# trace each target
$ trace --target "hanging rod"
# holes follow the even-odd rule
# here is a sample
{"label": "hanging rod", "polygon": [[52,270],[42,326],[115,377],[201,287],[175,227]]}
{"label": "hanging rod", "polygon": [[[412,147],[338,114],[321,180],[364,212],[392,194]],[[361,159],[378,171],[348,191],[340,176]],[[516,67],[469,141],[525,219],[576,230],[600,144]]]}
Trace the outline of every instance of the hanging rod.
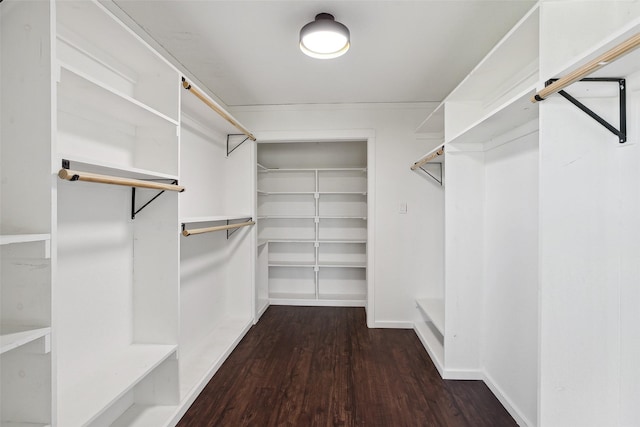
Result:
{"label": "hanging rod", "polygon": [[232,125],[253,141],[257,141],[253,134],[241,125],[221,108],[217,105],[211,101],[203,94],[195,88],[182,76],[182,84],[184,88],[192,93],[204,103],[212,109]]}
{"label": "hanging rod", "polygon": [[438,150],[430,154],[426,155],[422,158],[417,161],[411,166],[411,170],[415,170],[419,168],[426,163],[444,154],[444,146],[443,146]]}
{"label": "hanging rod", "polygon": [[116,185],[162,190],[182,192],[185,188],[176,184],[170,184],[134,179],[110,176],[72,170],[64,168],[59,171],[58,176],[62,179],[70,181],[83,181]]}
{"label": "hanging rod", "polygon": [[184,236],[188,236],[196,234],[202,234],[204,233],[220,231],[234,229],[247,226],[254,225],[255,221],[251,220],[246,222],[210,227],[189,230],[185,229],[185,224],[182,225],[182,233]]}
{"label": "hanging rod", "polygon": [[640,47],[640,33],[638,33],[599,56],[593,60],[582,66],[539,91],[531,98],[531,102],[536,102],[544,100],[550,95],[558,92],[567,86],[583,78],[609,63],[639,47]]}

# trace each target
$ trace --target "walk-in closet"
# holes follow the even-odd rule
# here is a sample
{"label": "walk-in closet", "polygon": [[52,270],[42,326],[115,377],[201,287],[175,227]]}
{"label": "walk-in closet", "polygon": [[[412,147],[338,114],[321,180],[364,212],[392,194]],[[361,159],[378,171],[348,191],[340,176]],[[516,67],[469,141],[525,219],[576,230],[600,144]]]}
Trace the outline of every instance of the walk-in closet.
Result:
{"label": "walk-in closet", "polygon": [[[88,0],[0,0],[0,333],[0,427],[150,427],[224,424],[225,413],[243,425],[360,424],[420,405],[419,419],[428,424],[487,425],[542,427],[640,427],[640,147],[640,2],[632,0],[494,0],[375,2]],[[334,51],[316,51],[309,35],[314,27],[334,28],[343,46]]]}

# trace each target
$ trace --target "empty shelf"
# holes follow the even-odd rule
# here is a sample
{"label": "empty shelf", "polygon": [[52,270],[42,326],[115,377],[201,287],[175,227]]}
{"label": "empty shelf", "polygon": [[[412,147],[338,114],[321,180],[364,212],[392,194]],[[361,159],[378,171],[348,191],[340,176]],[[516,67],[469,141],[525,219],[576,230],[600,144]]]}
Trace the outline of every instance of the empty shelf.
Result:
{"label": "empty shelf", "polygon": [[133,344],[117,357],[97,371],[83,379],[80,383],[69,389],[61,392],[59,396],[59,426],[76,426],[89,424],[159,365],[176,352],[176,345]]}
{"label": "empty shelf", "polygon": [[[1,354],[29,343],[43,337],[48,337],[51,331],[50,327],[18,326],[3,326],[1,330],[0,341],[0,354]],[[46,352],[49,352],[49,345],[46,343]]]}
{"label": "empty shelf", "polygon": [[444,336],[444,319],[445,317],[444,300],[440,299],[426,298],[416,300],[417,305],[430,320],[439,332]]}

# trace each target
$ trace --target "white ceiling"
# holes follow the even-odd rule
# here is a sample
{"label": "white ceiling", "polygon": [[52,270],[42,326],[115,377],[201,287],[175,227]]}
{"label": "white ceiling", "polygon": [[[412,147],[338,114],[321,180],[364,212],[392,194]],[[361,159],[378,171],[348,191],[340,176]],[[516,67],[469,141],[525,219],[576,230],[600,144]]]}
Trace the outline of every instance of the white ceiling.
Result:
{"label": "white ceiling", "polygon": [[[371,103],[440,101],[450,92],[492,47],[536,2],[528,0],[422,0],[350,1],[324,0],[270,1],[226,0],[114,0],[115,4],[228,106],[336,103]],[[331,60],[319,60],[306,57],[298,48],[299,29],[321,12],[328,12],[351,30],[351,49],[342,57]]]}

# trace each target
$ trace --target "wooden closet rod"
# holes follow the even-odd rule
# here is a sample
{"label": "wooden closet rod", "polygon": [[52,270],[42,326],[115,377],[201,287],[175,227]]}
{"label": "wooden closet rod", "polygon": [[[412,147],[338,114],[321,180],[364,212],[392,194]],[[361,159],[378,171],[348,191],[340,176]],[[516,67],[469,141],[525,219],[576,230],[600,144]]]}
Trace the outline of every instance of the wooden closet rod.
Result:
{"label": "wooden closet rod", "polygon": [[532,102],[542,101],[552,94],[558,92],[567,86],[585,77],[611,62],[639,47],[640,47],[640,32],[589,62],[554,82],[538,92],[531,98]]}
{"label": "wooden closet rod", "polygon": [[195,234],[200,234],[204,233],[220,231],[232,229],[243,227],[255,224],[255,221],[248,221],[242,223],[232,224],[220,226],[209,227],[189,230],[184,229],[181,233],[185,236],[189,236]]}
{"label": "wooden closet rod", "polygon": [[416,162],[411,166],[411,170],[415,170],[419,168],[426,163],[438,157],[439,156],[444,154],[444,147],[441,147],[440,149],[435,152],[428,155],[427,155]]}
{"label": "wooden closet rod", "polygon": [[66,169],[60,169],[58,176],[62,179],[73,181],[83,181],[116,185],[163,190],[183,192],[185,187],[174,184],[170,184],[126,178],[103,175]]}
{"label": "wooden closet rod", "polygon": [[213,110],[253,141],[256,141],[256,138],[246,129],[225,112],[224,110],[214,103],[209,100],[206,96],[196,89],[183,77],[182,82],[183,87],[192,93]]}

